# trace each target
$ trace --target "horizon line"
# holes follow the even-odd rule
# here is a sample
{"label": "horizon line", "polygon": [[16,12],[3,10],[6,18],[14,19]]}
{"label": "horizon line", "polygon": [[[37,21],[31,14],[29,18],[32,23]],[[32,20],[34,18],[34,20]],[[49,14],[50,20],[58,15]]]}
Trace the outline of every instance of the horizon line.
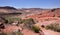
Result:
{"label": "horizon line", "polygon": [[[10,6],[8,7],[13,7],[18,9],[27,8],[38,8],[45,9],[49,9],[60,8],[60,7],[18,7],[14,6]],[[1,7],[7,7],[5,6],[0,6]]]}

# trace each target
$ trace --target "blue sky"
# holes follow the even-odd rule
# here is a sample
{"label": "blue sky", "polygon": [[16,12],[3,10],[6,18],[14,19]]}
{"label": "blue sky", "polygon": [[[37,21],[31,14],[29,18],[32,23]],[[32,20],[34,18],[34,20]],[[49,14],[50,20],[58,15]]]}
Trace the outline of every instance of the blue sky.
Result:
{"label": "blue sky", "polygon": [[60,0],[0,0],[0,6],[12,6],[18,8],[60,8]]}

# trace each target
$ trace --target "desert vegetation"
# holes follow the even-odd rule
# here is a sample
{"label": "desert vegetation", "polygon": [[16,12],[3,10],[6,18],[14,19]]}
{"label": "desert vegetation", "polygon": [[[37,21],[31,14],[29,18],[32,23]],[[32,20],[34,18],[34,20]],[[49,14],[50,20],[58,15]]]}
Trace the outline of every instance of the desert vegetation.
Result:
{"label": "desert vegetation", "polygon": [[40,29],[38,26],[33,26],[32,29],[34,32],[39,33]]}
{"label": "desert vegetation", "polygon": [[33,19],[31,18],[24,20],[24,22],[25,26],[31,29],[32,27],[35,23]]}
{"label": "desert vegetation", "polygon": [[24,33],[20,32],[16,31],[18,32],[12,32],[8,33],[4,32],[0,32],[0,35],[24,35],[22,34]]}
{"label": "desert vegetation", "polygon": [[23,33],[19,32],[13,32],[10,34],[15,35],[23,35]]}
{"label": "desert vegetation", "polygon": [[36,24],[32,18],[30,18],[24,21],[25,26],[32,30],[36,33],[39,33],[40,29],[38,26],[34,26],[34,24]]}
{"label": "desert vegetation", "polygon": [[16,18],[12,17],[14,18],[10,17],[6,17],[8,18],[5,18],[9,24],[10,23],[15,21],[19,21],[17,22],[22,23],[22,19],[17,17]]}
{"label": "desert vegetation", "polygon": [[46,29],[50,29],[54,31],[60,32],[60,28],[59,24],[55,23],[57,24],[51,24],[46,26]]}

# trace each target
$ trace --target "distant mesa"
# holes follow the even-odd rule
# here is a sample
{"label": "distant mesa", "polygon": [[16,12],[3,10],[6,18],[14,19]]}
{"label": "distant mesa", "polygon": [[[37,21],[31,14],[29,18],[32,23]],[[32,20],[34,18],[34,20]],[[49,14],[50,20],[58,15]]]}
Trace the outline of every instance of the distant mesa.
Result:
{"label": "distant mesa", "polygon": [[60,10],[60,8],[56,8],[51,10],[52,12],[56,10]]}
{"label": "distant mesa", "polygon": [[8,6],[3,6],[5,7],[0,7],[0,9],[9,9],[18,10],[16,8]]}

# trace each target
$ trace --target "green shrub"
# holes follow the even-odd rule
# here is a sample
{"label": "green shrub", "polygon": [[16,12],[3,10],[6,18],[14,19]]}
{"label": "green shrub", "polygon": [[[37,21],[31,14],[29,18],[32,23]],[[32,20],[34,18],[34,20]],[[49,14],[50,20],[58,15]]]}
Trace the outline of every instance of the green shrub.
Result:
{"label": "green shrub", "polygon": [[32,24],[35,24],[34,20],[31,18],[24,20],[25,25],[26,24],[30,24],[28,23]]}
{"label": "green shrub", "polygon": [[60,32],[60,28],[59,24],[51,24],[49,25],[48,25],[44,28],[49,29],[59,32]]}
{"label": "green shrub", "polygon": [[40,29],[38,26],[33,26],[32,30],[37,33],[39,33]]}
{"label": "green shrub", "polygon": [[14,18],[10,17],[4,18],[9,21],[7,22],[9,23],[16,21],[15,20],[19,22],[20,23],[22,23],[22,19],[17,17],[16,18],[12,17]]}
{"label": "green shrub", "polygon": [[24,20],[24,22],[25,26],[31,29],[32,27],[35,23],[33,19],[32,18]]}
{"label": "green shrub", "polygon": [[19,32],[12,32],[12,35],[23,35],[23,33]]}

